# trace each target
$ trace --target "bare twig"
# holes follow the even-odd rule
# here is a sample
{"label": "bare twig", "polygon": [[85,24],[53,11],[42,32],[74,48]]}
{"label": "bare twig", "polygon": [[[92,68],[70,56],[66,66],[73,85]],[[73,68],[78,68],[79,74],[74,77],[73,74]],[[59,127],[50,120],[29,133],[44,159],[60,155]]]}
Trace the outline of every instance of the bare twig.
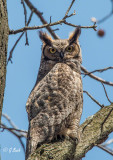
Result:
{"label": "bare twig", "polygon": [[27,31],[25,31],[26,42],[25,45],[29,45],[28,38]]}
{"label": "bare twig", "polygon": [[[21,0],[21,4],[23,5],[24,10],[25,22],[25,26],[27,26],[27,12],[25,4],[23,0]],[[27,31],[25,31],[26,42],[25,45],[29,45],[27,33]]]}
{"label": "bare twig", "polygon": [[50,24],[52,21],[52,16],[50,16]]}
{"label": "bare twig", "polygon": [[81,70],[90,77],[98,81],[107,85],[113,86],[113,82],[106,81],[103,79],[94,75],[87,70],[82,66],[81,65]]}
{"label": "bare twig", "polygon": [[67,15],[65,19],[70,17],[76,15],[75,10],[72,14],[68,15]]}
{"label": "bare twig", "polygon": [[54,29],[52,30],[55,31],[56,31],[60,29],[58,28]]}
{"label": "bare twig", "polygon": [[102,85],[104,89],[104,91],[108,101],[110,102],[111,105],[112,103],[108,96],[107,92],[103,83],[102,84]]}
{"label": "bare twig", "polygon": [[105,151],[111,155],[113,156],[113,151],[111,150],[109,149],[111,148],[105,147],[101,144],[98,144],[97,147],[98,147]]}
{"label": "bare twig", "polygon": [[102,68],[104,69],[99,69],[92,71],[88,73],[83,73],[86,75],[90,74],[91,73],[100,72],[101,73],[110,69],[113,69],[113,66],[109,66],[111,67]]}
{"label": "bare twig", "polygon": [[82,91],[85,93],[98,105],[102,108],[105,106],[103,105],[102,105],[95,99],[86,91]]}
{"label": "bare twig", "polygon": [[[91,28],[96,29],[97,26],[95,25],[91,25],[93,26],[79,26],[82,28],[87,29]],[[78,25],[73,24],[66,21],[64,23],[67,25],[74,27],[78,27]]]}
{"label": "bare twig", "polygon": [[23,5],[25,18],[25,27],[27,23],[27,11],[23,0],[21,0],[21,4]]}
{"label": "bare twig", "polygon": [[[24,34],[24,31],[19,37],[17,40],[9,53],[9,55],[7,63],[7,65],[10,60],[11,62],[12,64],[12,62],[11,58],[12,60],[12,55],[15,48],[20,40]],[[33,15],[33,11],[32,10],[28,20],[27,25],[28,26],[30,22]]]}
{"label": "bare twig", "polygon": [[70,10],[75,1],[76,0],[72,0],[72,1],[68,9],[67,10],[63,19],[67,19],[65,18],[67,17]]}
{"label": "bare twig", "polygon": [[8,64],[9,60],[12,64],[12,55],[15,48],[20,40],[24,34],[24,31],[19,37],[17,40],[9,53],[9,55],[7,63]]}

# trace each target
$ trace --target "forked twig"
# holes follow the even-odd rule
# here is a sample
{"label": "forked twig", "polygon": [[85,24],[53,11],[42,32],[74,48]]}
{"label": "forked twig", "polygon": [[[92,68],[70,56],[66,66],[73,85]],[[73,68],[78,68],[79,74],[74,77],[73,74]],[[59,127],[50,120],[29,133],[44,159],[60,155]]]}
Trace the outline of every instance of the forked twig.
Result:
{"label": "forked twig", "polygon": [[67,19],[65,18],[67,17],[70,10],[75,1],[76,0],[72,0],[71,4],[70,5],[67,10],[63,19]]}

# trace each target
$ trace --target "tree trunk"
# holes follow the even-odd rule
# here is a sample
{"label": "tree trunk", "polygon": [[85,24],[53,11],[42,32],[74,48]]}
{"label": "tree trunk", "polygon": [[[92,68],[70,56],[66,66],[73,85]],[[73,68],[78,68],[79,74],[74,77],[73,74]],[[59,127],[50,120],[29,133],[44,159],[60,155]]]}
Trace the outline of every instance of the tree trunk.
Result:
{"label": "tree trunk", "polygon": [[4,94],[5,85],[6,77],[6,67],[7,53],[8,37],[9,33],[8,22],[7,9],[6,0],[0,0],[0,123],[1,121],[1,117],[3,104]]}
{"label": "tree trunk", "polygon": [[103,107],[103,108],[99,110],[96,114],[90,117],[80,126],[81,136],[81,140],[75,148],[75,146],[74,142],[71,140],[67,140],[51,143],[41,145],[31,156],[29,156],[28,160],[50,160],[48,159],[57,160],[79,160],[84,157],[87,152],[95,146],[103,142],[107,139],[109,134],[113,131],[113,104],[112,104],[109,106]]}

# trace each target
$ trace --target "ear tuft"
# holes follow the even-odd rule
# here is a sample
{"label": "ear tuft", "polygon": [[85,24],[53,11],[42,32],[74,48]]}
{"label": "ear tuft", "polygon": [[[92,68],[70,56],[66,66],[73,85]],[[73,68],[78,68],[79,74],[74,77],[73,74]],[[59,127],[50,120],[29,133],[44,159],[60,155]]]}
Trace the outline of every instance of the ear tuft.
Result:
{"label": "ear tuft", "polygon": [[47,35],[47,33],[40,31],[39,32],[39,36],[42,41],[46,44],[50,46],[51,46],[52,38],[51,37]]}
{"label": "ear tuft", "polygon": [[69,37],[69,40],[70,44],[76,42],[77,42],[78,39],[81,33],[81,27],[79,26],[75,29],[74,33],[73,31],[72,33]]}

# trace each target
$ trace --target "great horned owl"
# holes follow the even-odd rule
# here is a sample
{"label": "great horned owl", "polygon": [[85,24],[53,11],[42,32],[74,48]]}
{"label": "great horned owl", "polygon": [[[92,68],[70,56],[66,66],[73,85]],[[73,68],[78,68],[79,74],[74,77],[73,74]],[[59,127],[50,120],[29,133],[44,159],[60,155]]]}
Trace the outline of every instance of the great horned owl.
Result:
{"label": "great horned owl", "polygon": [[32,153],[36,149],[38,145],[52,141],[58,135],[62,136],[67,136],[73,139],[79,138],[78,129],[81,116],[82,112],[83,100],[83,92],[80,67],[81,68],[82,59],[80,46],[78,40],[81,30],[79,26],[69,37],[68,39],[58,39],[54,40],[49,36],[41,31],[39,33],[40,38],[43,42],[42,49],[42,53],[41,62],[37,79],[36,83],[28,99],[26,106],[29,122],[28,136],[27,141],[26,160],[30,153]]}

